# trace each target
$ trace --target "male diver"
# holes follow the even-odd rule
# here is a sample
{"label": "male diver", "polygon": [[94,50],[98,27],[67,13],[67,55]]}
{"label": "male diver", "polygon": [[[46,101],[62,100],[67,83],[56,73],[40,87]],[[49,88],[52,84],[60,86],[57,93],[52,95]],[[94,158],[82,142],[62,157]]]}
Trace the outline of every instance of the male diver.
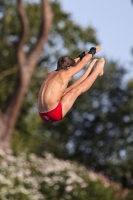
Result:
{"label": "male diver", "polygon": [[40,117],[45,121],[51,123],[51,122],[55,122],[61,120],[67,113],[70,110],[78,96],[87,91],[92,85],[97,78],[98,76],[102,76],[105,62],[104,58],[97,59],[93,59],[90,63],[87,69],[84,74],[69,87],[68,86],[69,81],[71,80],[74,75],[84,68],[91,59],[94,54],[101,50],[101,49],[100,45],[96,47],[92,47],[89,52],[84,52],[81,54],[75,59],[72,58],[68,56],[64,56],[60,57],[57,63],[57,68],[56,70],[49,73],[42,84],[42,85],[39,92],[38,99],[38,109]]}

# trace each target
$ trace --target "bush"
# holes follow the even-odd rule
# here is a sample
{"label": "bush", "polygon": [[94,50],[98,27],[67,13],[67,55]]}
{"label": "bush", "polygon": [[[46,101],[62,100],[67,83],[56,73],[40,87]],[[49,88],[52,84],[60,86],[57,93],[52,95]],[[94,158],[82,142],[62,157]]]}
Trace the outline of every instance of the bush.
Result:
{"label": "bush", "polygon": [[44,153],[44,158],[38,157],[34,154],[27,155],[23,153],[17,157],[13,156],[11,150],[6,153],[0,149],[0,200],[68,200],[103,200],[101,199],[111,200],[115,198],[116,192],[119,196],[119,200],[122,199],[121,194],[120,188],[115,187],[115,191],[112,187],[110,183],[106,178],[91,171],[88,172],[84,167],[72,162],[57,159],[48,153]]}

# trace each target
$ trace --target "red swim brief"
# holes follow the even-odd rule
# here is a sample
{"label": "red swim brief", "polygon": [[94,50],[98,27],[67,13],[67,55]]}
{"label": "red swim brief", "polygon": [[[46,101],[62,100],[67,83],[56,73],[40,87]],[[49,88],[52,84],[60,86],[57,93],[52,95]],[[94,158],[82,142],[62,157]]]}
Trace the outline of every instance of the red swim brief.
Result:
{"label": "red swim brief", "polygon": [[46,122],[50,123],[58,121],[62,119],[62,105],[59,101],[59,105],[58,103],[57,107],[50,111],[42,113],[39,112],[40,117]]}

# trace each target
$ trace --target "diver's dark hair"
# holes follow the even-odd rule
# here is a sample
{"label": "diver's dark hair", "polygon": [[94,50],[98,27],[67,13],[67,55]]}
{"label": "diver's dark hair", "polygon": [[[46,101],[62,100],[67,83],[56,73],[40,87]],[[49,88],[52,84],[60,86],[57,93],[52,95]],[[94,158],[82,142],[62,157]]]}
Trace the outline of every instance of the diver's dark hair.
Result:
{"label": "diver's dark hair", "polygon": [[59,58],[57,64],[57,70],[55,71],[59,71],[61,69],[66,69],[71,66],[75,66],[76,64],[75,60],[69,56],[63,56]]}

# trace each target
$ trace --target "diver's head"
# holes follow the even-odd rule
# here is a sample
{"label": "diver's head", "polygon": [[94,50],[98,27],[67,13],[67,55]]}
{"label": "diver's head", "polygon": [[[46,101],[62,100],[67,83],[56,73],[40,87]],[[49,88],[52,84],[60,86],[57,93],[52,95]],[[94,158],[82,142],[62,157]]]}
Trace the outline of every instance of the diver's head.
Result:
{"label": "diver's head", "polygon": [[75,66],[76,64],[75,60],[69,56],[63,56],[59,58],[57,64],[57,71],[58,71],[62,69],[66,69],[71,66]]}

